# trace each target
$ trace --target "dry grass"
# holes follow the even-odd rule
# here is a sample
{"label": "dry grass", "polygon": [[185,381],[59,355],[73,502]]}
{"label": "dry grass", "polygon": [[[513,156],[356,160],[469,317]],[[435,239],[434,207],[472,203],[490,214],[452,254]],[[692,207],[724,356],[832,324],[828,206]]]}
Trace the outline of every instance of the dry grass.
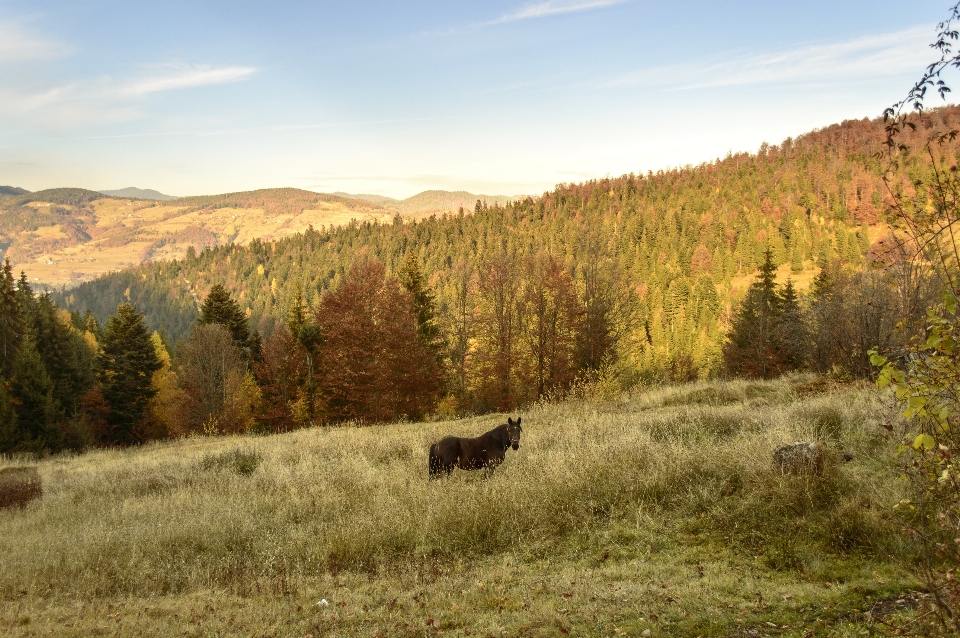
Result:
{"label": "dry grass", "polygon": [[[763,634],[808,630],[846,635],[837,627],[870,628],[860,613],[875,599],[910,587],[911,581],[891,567],[891,556],[905,556],[898,530],[885,513],[900,495],[887,450],[874,436],[875,397],[869,389],[856,388],[800,400],[794,391],[795,379],[770,383],[703,383],[645,391],[610,402],[577,401],[525,411],[523,441],[490,480],[458,471],[450,480],[427,482],[427,445],[444,434],[476,435],[504,420],[497,415],[453,422],[307,430],[279,436],[187,440],[45,460],[39,464],[45,495],[22,510],[0,512],[0,627],[24,634],[54,630],[62,635],[193,632],[197,635],[422,635],[427,633],[556,635],[562,627],[578,635],[636,635],[648,628],[660,635],[726,635],[751,628]],[[783,477],[771,468],[771,451],[781,444],[814,438],[829,423],[825,444],[854,455],[854,462],[829,466],[820,478]],[[331,606],[314,606],[322,596]]]}

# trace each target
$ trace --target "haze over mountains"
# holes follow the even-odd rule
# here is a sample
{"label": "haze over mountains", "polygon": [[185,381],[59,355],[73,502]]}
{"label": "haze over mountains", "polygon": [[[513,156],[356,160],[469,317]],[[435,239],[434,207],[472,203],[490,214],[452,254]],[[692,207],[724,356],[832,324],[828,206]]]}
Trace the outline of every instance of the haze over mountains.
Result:
{"label": "haze over mountains", "polygon": [[513,200],[521,199],[522,196],[487,195],[483,194],[477,195],[464,191],[453,192],[440,190],[428,190],[408,198],[401,200],[378,195],[360,194],[355,195],[337,191],[334,195],[371,202],[402,213],[416,213],[425,211],[454,212],[462,207],[467,211],[472,211],[479,200],[491,206],[496,205],[502,206]]}

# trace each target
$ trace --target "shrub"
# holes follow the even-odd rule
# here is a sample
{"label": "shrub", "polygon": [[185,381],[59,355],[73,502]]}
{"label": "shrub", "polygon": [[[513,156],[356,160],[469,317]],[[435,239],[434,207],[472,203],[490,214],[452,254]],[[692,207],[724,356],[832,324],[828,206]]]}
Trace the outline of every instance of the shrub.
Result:
{"label": "shrub", "polygon": [[255,471],[262,461],[261,456],[255,452],[236,449],[214,455],[209,455],[204,458],[201,465],[206,470],[220,470],[224,469],[232,471],[239,475],[245,476],[251,474]]}
{"label": "shrub", "polygon": [[0,469],[0,508],[16,506],[25,507],[27,503],[42,496],[42,486],[40,477],[36,467],[13,467]]}

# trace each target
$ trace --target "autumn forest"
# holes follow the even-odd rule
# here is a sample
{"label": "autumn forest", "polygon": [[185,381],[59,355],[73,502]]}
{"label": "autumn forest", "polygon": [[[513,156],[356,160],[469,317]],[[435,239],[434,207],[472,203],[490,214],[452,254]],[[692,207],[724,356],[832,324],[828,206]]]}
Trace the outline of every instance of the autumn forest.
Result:
{"label": "autumn forest", "polygon": [[[573,184],[501,205],[478,200],[473,209],[429,217],[316,228],[277,241],[192,246],[181,260],[147,262],[71,288],[38,295],[8,264],[3,275],[0,338],[0,451],[34,451],[133,443],[196,433],[279,432],[316,424],[371,423],[505,411],[597,386],[617,387],[722,376],[771,377],[799,368],[851,378],[871,375],[868,348],[896,354],[916,335],[937,288],[907,255],[911,249],[888,223],[891,194],[883,180],[882,121],[850,121],[705,164]],[[926,113],[913,137],[957,126],[960,109],[949,107]],[[928,172],[931,159],[917,152],[887,182],[908,192],[916,175]],[[270,206],[271,191],[231,199],[234,208]],[[189,204],[203,211],[225,206],[215,198],[192,198]],[[953,143],[939,148],[948,157],[958,152]]]}

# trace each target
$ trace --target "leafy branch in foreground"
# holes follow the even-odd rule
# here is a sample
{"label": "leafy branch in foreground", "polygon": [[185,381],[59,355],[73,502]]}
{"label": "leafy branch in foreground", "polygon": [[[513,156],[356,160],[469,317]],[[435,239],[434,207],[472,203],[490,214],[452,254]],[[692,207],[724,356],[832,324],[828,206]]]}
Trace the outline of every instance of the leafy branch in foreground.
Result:
{"label": "leafy branch in foreground", "polygon": [[899,438],[898,457],[903,460],[904,477],[910,484],[910,498],[902,500],[896,507],[908,536],[918,549],[919,559],[913,569],[932,595],[934,614],[939,623],[937,630],[960,632],[960,482],[960,461],[953,455],[960,446],[960,318],[960,246],[956,225],[960,222],[960,178],[956,165],[957,157],[946,148],[959,134],[954,127],[932,128],[922,149],[930,160],[931,169],[925,176],[909,169],[916,159],[901,136],[908,130],[916,132],[930,90],[945,98],[950,91],[941,74],[950,67],[960,68],[960,54],[953,51],[960,34],[952,27],[960,17],[960,2],[951,8],[949,18],[938,24],[936,41],[930,46],[940,53],[940,59],[930,65],[904,98],[884,112],[888,159],[884,181],[892,200],[890,215],[900,255],[908,258],[916,270],[936,273],[943,288],[942,301],[927,312],[926,339],[918,342],[895,359],[881,355],[876,348],[870,351],[871,363],[879,369],[877,386],[891,389],[900,417],[884,426]]}

